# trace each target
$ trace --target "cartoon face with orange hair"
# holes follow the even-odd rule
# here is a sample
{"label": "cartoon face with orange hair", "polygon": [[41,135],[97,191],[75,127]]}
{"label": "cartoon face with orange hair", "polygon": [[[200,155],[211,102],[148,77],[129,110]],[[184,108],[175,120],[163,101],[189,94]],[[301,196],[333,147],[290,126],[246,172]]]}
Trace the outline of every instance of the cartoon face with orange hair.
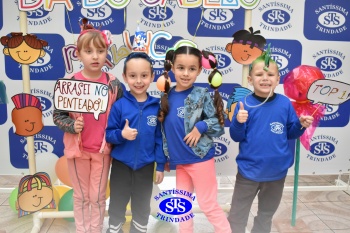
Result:
{"label": "cartoon face with orange hair", "polygon": [[42,113],[40,100],[36,97],[32,95],[24,93],[20,93],[12,97],[15,107],[12,112],[12,121],[16,129],[15,134],[22,136],[31,136],[41,131],[44,126],[42,120]]}
{"label": "cartoon face with orange hair", "polygon": [[31,64],[35,62],[39,57],[44,57],[46,53],[43,48],[49,44],[45,41],[37,38],[37,36],[32,34],[26,34],[24,37],[22,33],[11,32],[11,36],[5,36],[1,37],[1,44],[5,46],[3,50],[3,54],[10,56],[17,62],[21,64]]}
{"label": "cartoon face with orange hair", "polygon": [[17,205],[18,213],[19,217],[38,211],[42,209],[55,209],[56,205],[53,196],[53,191],[51,182],[50,178],[48,174],[44,172],[39,172],[32,175],[28,175],[22,178],[19,184],[18,192]]}

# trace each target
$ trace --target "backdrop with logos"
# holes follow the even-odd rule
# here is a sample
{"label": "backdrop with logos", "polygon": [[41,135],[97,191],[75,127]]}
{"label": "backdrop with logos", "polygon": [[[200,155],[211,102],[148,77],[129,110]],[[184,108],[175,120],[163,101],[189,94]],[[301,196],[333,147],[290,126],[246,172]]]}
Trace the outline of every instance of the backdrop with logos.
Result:
{"label": "backdrop with logos", "polygon": [[[209,6],[210,1],[155,1],[151,4],[146,1],[114,1],[121,3],[113,5],[111,1],[68,1],[46,5],[48,1],[40,6],[26,6],[28,31],[49,43],[44,49],[47,54],[30,65],[30,92],[41,100],[44,127],[39,133],[34,135],[34,146],[39,165],[51,161],[38,154],[50,154],[59,157],[63,155],[62,131],[54,125],[52,119],[54,86],[57,80],[78,71],[83,67],[74,55],[74,44],[80,32],[79,22],[84,16],[97,28],[110,30],[113,36],[113,45],[109,48],[108,63],[103,69],[114,74],[122,81],[121,74],[125,58],[137,27],[147,32],[148,53],[154,58],[155,82],[163,71],[163,60],[165,51],[181,40],[191,40],[201,49],[207,50],[215,54],[218,60],[218,67],[223,75],[223,84],[220,88],[220,93],[226,103],[234,87],[242,85],[242,66],[236,62],[225,48],[227,44],[232,42],[233,33],[244,28],[245,11],[250,6],[243,5],[243,1],[225,1]],[[305,0],[299,1],[277,0],[262,0],[252,11],[252,26],[254,31],[259,30],[271,46],[272,56],[279,66],[281,81],[275,92],[284,94],[283,83],[284,78],[289,71],[302,64],[319,67],[326,78],[350,84],[350,34],[349,1],[339,0]],[[350,100],[338,105],[325,104],[326,112],[310,141],[310,151],[301,146],[300,155],[300,174],[324,174],[345,173],[350,171],[350,154],[349,131]],[[21,65],[16,62],[9,56],[1,55],[0,62],[2,68],[0,79],[5,85],[9,104],[0,104],[0,147],[2,151],[0,170],[2,174],[28,174],[27,145],[26,137],[15,135],[11,115],[14,106],[10,97],[23,92]],[[225,134],[215,139],[217,175],[234,175],[236,171],[235,158],[238,152],[238,145],[229,136],[229,120],[225,124]],[[0,36],[5,36],[11,33],[20,31],[19,5],[26,1],[10,0],[0,0]],[[209,87],[207,80],[210,71],[204,69],[196,81],[196,85]],[[148,93],[155,96],[159,94],[154,81]],[[342,94],[348,99],[350,88]],[[290,147],[294,147],[293,140]]]}

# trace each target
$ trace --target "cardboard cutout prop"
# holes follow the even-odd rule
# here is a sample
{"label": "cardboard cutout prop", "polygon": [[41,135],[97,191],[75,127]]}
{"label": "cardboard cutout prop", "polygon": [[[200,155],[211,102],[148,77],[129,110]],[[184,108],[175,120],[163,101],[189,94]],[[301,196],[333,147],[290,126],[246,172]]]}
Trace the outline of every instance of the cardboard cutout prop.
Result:
{"label": "cardboard cutout prop", "polygon": [[242,87],[235,87],[233,90],[232,94],[230,96],[227,101],[226,112],[230,121],[232,121],[232,119],[237,102],[238,102],[244,97],[252,93],[252,92],[250,89]]}
{"label": "cardboard cutout prop", "polygon": [[266,41],[264,37],[256,34],[260,34],[260,30],[253,32],[253,28],[250,26],[249,31],[245,30],[239,30],[233,34],[233,39],[232,43],[228,43],[226,46],[226,51],[230,53],[235,61],[240,64],[245,65],[249,65],[258,57],[262,54]]}
{"label": "cardboard cutout prop", "polygon": [[16,95],[11,98],[15,105],[15,107],[12,112],[12,121],[16,128],[15,133],[21,136],[31,136],[36,134],[42,130],[44,126],[42,120],[42,110],[40,100],[36,96],[29,94],[25,93],[21,93]]}
{"label": "cardboard cutout prop", "polygon": [[23,177],[20,181],[18,191],[17,205],[18,213],[18,217],[20,217],[33,213],[42,209],[55,209],[56,205],[53,196],[53,191],[51,182],[50,178],[48,174],[44,172],[39,172],[32,175],[28,175]]}
{"label": "cardboard cutout prop", "polygon": [[4,55],[10,56],[17,62],[21,64],[26,64],[26,65],[34,63],[40,57],[44,57],[46,53],[43,48],[49,44],[45,41],[37,38],[37,36],[33,34],[27,34],[23,36],[23,33],[19,32],[12,32],[10,36],[5,36],[1,37],[1,44],[5,46],[3,50]]}
{"label": "cardboard cutout prop", "polygon": [[324,79],[320,79],[313,82],[310,87],[307,94],[307,98],[315,104],[318,103],[328,104],[335,105],[339,105],[350,100],[350,84],[342,82],[336,80]]}
{"label": "cardboard cutout prop", "polygon": [[132,49],[132,51],[137,52],[145,52],[146,50],[147,35],[145,31],[141,31],[139,27],[139,22],[138,20],[137,30],[135,32],[133,44]]}
{"label": "cardboard cutout prop", "polygon": [[107,112],[109,89],[108,85],[94,82],[77,80],[67,79],[59,79],[56,83],[54,89],[54,107],[59,110],[75,112],[82,113],[89,113],[94,114],[94,118],[98,120],[101,113]]}
{"label": "cardboard cutout prop", "polygon": [[305,115],[312,115],[314,118],[312,125],[305,130],[304,134],[300,137],[300,141],[303,146],[308,150],[310,150],[310,141],[317,126],[321,118],[324,114],[325,108],[322,104],[316,105],[312,104],[307,97],[308,90],[313,82],[317,80],[324,79],[324,76],[320,69],[316,67],[304,65],[300,65],[292,70],[284,77],[284,86],[283,84],[285,95],[294,100],[292,104],[298,116]]}
{"label": "cardboard cutout prop", "polygon": [[[246,98],[249,94],[250,95],[254,93],[249,89],[242,87],[237,87],[235,88],[234,88],[232,93],[228,99],[226,109],[226,114],[228,114],[229,120],[232,121],[233,114],[238,101],[240,101],[244,100],[247,106],[251,107],[252,108],[259,107],[268,101],[268,100],[272,94],[273,89],[270,89],[270,91],[269,95],[264,101],[257,105],[253,106],[249,106],[246,102]],[[263,61],[265,64],[263,68],[266,71],[268,71],[270,63],[272,61],[271,55],[270,44],[269,44],[265,52],[264,52],[254,60],[253,59],[252,63],[249,67],[249,71],[251,70],[255,62],[258,62]]]}

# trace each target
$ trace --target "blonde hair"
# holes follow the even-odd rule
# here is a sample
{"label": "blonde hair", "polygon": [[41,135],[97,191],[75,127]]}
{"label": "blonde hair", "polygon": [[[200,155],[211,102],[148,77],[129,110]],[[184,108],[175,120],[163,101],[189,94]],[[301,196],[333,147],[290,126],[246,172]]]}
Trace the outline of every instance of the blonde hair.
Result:
{"label": "blonde hair", "polygon": [[80,35],[77,42],[77,50],[80,51],[81,51],[81,49],[89,47],[92,40],[93,45],[98,48],[102,48],[107,49],[107,45],[106,44],[105,39],[100,31],[95,29],[91,29],[87,30],[84,30]]}

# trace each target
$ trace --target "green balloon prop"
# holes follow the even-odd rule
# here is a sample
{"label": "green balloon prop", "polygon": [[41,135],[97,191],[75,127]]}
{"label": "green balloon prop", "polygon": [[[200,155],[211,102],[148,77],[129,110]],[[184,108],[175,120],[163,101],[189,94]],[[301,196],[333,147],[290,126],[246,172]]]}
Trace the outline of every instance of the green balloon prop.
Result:
{"label": "green balloon prop", "polygon": [[[72,189],[68,191],[61,197],[59,204],[59,206],[58,210],[61,211],[73,211],[73,202],[74,204],[73,195],[73,189]],[[74,218],[66,218],[64,219],[70,222],[74,222]]]}
{"label": "green balloon prop", "polygon": [[16,187],[11,193],[9,199],[9,204],[11,209],[16,213],[18,213],[18,210],[16,208],[16,203],[18,195],[18,187]]}

